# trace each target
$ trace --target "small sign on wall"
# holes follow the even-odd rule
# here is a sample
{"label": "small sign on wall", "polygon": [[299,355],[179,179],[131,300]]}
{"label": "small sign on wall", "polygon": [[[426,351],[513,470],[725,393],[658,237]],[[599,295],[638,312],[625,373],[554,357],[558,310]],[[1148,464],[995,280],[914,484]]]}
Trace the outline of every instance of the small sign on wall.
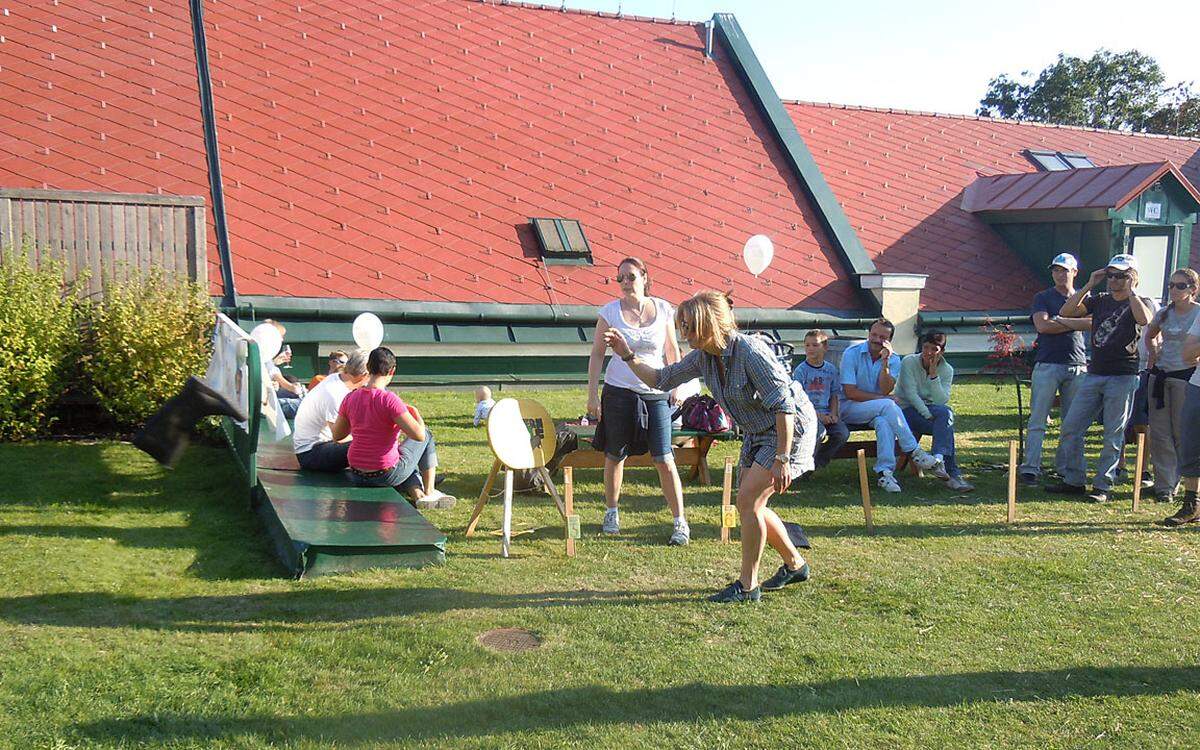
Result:
{"label": "small sign on wall", "polygon": [[1162,204],[1160,203],[1149,202],[1144,205],[1144,220],[1160,220],[1162,216]]}

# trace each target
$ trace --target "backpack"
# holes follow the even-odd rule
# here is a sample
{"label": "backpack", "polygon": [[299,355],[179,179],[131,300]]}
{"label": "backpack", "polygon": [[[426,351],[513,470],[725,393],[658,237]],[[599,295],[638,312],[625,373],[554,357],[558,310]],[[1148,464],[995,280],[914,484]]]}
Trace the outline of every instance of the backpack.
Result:
{"label": "backpack", "polygon": [[720,433],[732,429],[732,420],[724,409],[711,396],[698,394],[687,398],[676,411],[672,418],[682,417],[682,425],[686,429],[710,433]]}
{"label": "backpack", "polygon": [[[520,494],[535,494],[546,495],[550,494],[539,472],[534,469],[514,470],[514,492]],[[556,430],[556,439],[557,447],[554,455],[546,464],[546,468],[553,476],[564,457],[578,448],[578,438],[576,434],[564,428]]]}

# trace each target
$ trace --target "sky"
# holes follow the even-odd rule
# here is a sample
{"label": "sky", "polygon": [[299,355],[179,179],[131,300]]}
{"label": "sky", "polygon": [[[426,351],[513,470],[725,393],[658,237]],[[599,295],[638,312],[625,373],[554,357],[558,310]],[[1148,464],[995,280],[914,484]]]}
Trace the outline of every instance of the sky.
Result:
{"label": "sky", "polygon": [[1002,3],[862,0],[827,2],[797,0],[566,0],[567,7],[668,18],[705,21],[716,12],[734,13],[781,98],[973,115],[992,78],[1001,73],[1039,72],[1063,53],[1087,58],[1100,47],[1118,51],[1134,49],[1157,59],[1169,82],[1200,81],[1200,1],[1162,0],[1148,5],[1108,0],[1057,2],[1050,0],[1006,0]]}

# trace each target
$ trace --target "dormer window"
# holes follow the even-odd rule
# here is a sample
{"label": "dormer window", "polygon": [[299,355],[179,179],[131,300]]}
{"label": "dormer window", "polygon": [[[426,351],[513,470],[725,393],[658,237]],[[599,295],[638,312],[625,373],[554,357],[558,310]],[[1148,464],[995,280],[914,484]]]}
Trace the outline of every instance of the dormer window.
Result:
{"label": "dormer window", "polygon": [[590,246],[586,239],[582,226],[578,220],[558,218],[531,218],[530,222],[538,238],[543,261],[548,264],[581,265],[591,265],[593,261]]}

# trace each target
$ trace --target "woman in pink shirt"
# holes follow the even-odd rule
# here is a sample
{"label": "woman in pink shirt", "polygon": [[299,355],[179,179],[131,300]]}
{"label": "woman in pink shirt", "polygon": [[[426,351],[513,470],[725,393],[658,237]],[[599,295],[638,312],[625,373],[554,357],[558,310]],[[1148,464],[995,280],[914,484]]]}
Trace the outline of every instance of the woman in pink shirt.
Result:
{"label": "woman in pink shirt", "polygon": [[[370,353],[367,364],[368,380],[366,385],[348,394],[343,400],[332,433],[336,442],[350,434],[352,438],[347,456],[351,482],[360,486],[390,486],[403,493],[419,508],[452,508],[456,499],[434,488],[435,470],[438,463],[434,440],[417,411],[387,389],[395,373],[396,358],[388,348],[380,347]],[[405,439],[397,443],[401,432]]]}

